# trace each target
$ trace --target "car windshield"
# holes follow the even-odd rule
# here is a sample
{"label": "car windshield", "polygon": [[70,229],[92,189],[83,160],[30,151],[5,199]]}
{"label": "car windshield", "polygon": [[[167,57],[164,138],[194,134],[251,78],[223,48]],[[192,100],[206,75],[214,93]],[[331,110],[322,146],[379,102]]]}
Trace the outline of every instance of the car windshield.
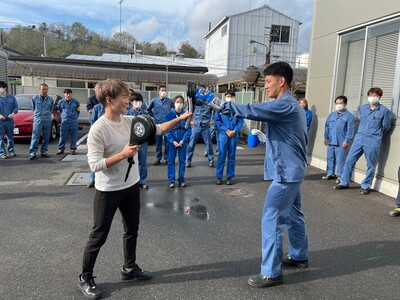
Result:
{"label": "car windshield", "polygon": [[21,110],[31,110],[31,102],[32,96],[25,96],[19,95],[15,97],[17,98],[16,99],[18,104],[18,109]]}

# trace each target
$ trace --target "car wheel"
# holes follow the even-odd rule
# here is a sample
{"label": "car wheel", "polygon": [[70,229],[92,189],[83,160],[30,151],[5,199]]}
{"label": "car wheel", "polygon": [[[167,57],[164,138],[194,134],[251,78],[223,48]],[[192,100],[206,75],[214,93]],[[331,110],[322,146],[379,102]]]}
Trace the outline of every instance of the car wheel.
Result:
{"label": "car wheel", "polygon": [[54,141],[57,137],[57,127],[56,123],[52,122],[51,128],[50,141]]}

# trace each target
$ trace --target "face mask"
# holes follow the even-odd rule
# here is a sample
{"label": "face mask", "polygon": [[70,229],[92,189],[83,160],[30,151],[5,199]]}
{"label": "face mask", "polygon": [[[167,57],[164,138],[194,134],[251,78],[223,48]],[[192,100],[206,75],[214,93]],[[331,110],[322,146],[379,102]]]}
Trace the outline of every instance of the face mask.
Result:
{"label": "face mask", "polygon": [[4,90],[3,88],[0,88],[0,94],[3,94]]}
{"label": "face mask", "polygon": [[179,112],[180,111],[181,111],[183,107],[183,103],[175,103],[174,107],[175,105],[175,110]]}
{"label": "face mask", "polygon": [[368,99],[369,103],[373,104],[377,104],[379,102],[379,98],[377,97],[369,96]]}
{"label": "face mask", "polygon": [[335,107],[337,111],[343,111],[344,109],[344,105],[342,104],[336,104]]}
{"label": "face mask", "polygon": [[133,100],[132,105],[135,109],[139,109],[142,105],[142,102],[140,101],[134,101]]}
{"label": "face mask", "polygon": [[228,102],[233,102],[234,103],[235,102],[235,98],[233,97],[228,97],[224,99]]}
{"label": "face mask", "polygon": [[166,98],[167,96],[167,92],[163,91],[165,92],[160,92],[160,98]]}

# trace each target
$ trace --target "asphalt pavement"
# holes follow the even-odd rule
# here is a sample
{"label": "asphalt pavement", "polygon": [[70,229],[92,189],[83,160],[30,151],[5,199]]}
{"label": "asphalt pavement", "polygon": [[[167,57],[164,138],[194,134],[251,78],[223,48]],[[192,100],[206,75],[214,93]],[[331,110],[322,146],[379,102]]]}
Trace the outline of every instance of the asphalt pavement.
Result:
{"label": "asphalt pavement", "polygon": [[[153,280],[146,282],[121,282],[119,275],[123,260],[122,243],[123,232],[120,215],[117,211],[108,240],[101,250],[94,270],[95,280],[107,299],[400,299],[397,287],[400,279],[400,247],[399,234],[400,218],[389,217],[388,212],[394,207],[394,199],[377,192],[364,196],[359,194],[359,185],[352,182],[350,190],[339,191],[333,190],[334,181],[322,181],[323,170],[309,167],[303,186],[303,206],[308,231],[310,268],[306,269],[283,269],[285,284],[267,289],[252,288],[246,283],[249,276],[259,273],[261,258],[261,216],[268,183],[263,181],[264,146],[249,148],[244,144],[239,144],[234,185],[216,185],[215,168],[210,168],[204,155],[204,144],[198,144],[191,166],[186,173],[187,188],[169,189],[167,183],[167,168],[165,164],[153,166],[155,146],[149,145],[148,168],[150,189],[141,192],[141,218],[136,259],[140,267],[153,273]],[[86,148],[83,138],[75,160],[67,153],[56,157],[57,141],[50,143],[50,157],[28,161],[28,143],[16,143],[17,157],[0,161],[0,299],[84,299],[77,286],[83,252],[92,224],[92,205],[94,190],[82,185],[66,185],[77,173],[84,174],[90,171],[85,160]],[[80,133],[80,138],[88,131],[85,127]]]}

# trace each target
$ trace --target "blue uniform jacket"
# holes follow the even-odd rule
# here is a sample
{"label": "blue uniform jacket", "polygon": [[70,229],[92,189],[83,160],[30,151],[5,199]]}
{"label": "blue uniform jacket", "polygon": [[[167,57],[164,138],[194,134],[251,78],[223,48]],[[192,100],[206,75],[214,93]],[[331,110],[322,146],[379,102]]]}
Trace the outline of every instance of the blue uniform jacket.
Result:
{"label": "blue uniform jacket", "polygon": [[93,108],[93,110],[91,116],[91,125],[93,125],[104,113],[105,112],[104,107],[102,103],[97,103]]}
{"label": "blue uniform jacket", "polygon": [[34,113],[34,119],[38,120],[39,121],[51,121],[51,114],[53,110],[54,103],[53,99],[49,95],[43,98],[38,94],[33,97],[31,101],[31,106],[32,110]]}
{"label": "blue uniform jacket", "polygon": [[135,116],[140,115],[149,115],[149,114],[146,110],[142,110],[140,107],[139,111],[136,111],[132,108],[128,110],[127,115]]}
{"label": "blue uniform jacket", "polygon": [[[191,133],[191,129],[190,125],[187,129],[185,129],[185,125],[186,121],[184,120],[183,120],[170,131],[164,134],[168,141],[172,143],[175,141],[179,143],[182,139],[184,143],[188,143],[190,139]],[[165,117],[165,122],[171,121],[172,120],[178,117],[177,112],[173,108]],[[185,113],[184,109],[181,113],[181,114]]]}
{"label": "blue uniform jacket", "polygon": [[5,120],[1,120],[2,122],[11,121],[11,122],[14,120],[7,117],[12,113],[16,114],[18,111],[18,104],[15,97],[12,95],[8,93],[7,92],[5,97],[0,96],[0,114],[4,116],[5,118]]}
{"label": "blue uniform jacket", "polygon": [[354,118],[353,114],[346,110],[345,110],[340,114],[337,112],[332,112],[328,117],[325,124],[325,130],[324,134],[325,140],[327,140],[329,145],[336,146],[341,146],[343,142],[349,143],[353,139],[354,135]]}
{"label": "blue uniform jacket", "polygon": [[312,119],[312,111],[307,109],[308,110],[304,110],[306,115],[306,119],[307,133],[309,130],[311,125]]}
{"label": "blue uniform jacket", "polygon": [[196,126],[203,127],[204,127],[208,126],[211,121],[213,117],[213,110],[208,106],[205,105],[201,106],[196,106],[194,112],[192,121],[193,120],[196,124]]}
{"label": "blue uniform jacket", "polygon": [[262,121],[266,122],[266,135],[267,139],[266,146],[266,153],[264,167],[264,180],[275,180],[279,182],[302,182],[306,173],[307,166],[306,157],[307,132],[306,125],[306,117],[303,109],[289,91],[276,100],[257,104],[238,105],[231,102],[224,103],[222,110],[223,114],[229,114],[235,117],[240,117],[258,121]]}
{"label": "blue uniform jacket", "polygon": [[391,126],[391,112],[384,106],[380,104],[373,110],[370,109],[370,104],[363,104],[360,109],[360,123],[357,134],[356,134],[354,143],[359,143],[363,146],[376,147],[380,147],[381,140],[384,133],[390,130]]}
{"label": "blue uniform jacket", "polygon": [[160,97],[157,97],[152,99],[147,109],[147,110],[151,116],[155,119],[156,124],[160,124],[164,122],[166,114],[174,107],[174,104],[172,99],[168,98],[161,100]]}
{"label": "blue uniform jacket", "polygon": [[93,109],[95,105],[97,105],[99,102],[97,98],[96,99],[96,95],[93,95],[89,97],[87,101],[86,109],[89,110]]}
{"label": "blue uniform jacket", "polygon": [[243,118],[237,118],[228,116],[221,114],[216,114],[214,119],[215,121],[215,125],[217,126],[218,130],[224,133],[225,133],[227,129],[231,130],[235,130],[237,134],[242,126],[243,126],[244,120]]}
{"label": "blue uniform jacket", "polygon": [[60,110],[61,114],[62,122],[75,121],[78,119],[80,111],[80,105],[79,101],[73,98],[69,101],[68,102],[66,98],[62,98],[58,103],[58,109]]}

